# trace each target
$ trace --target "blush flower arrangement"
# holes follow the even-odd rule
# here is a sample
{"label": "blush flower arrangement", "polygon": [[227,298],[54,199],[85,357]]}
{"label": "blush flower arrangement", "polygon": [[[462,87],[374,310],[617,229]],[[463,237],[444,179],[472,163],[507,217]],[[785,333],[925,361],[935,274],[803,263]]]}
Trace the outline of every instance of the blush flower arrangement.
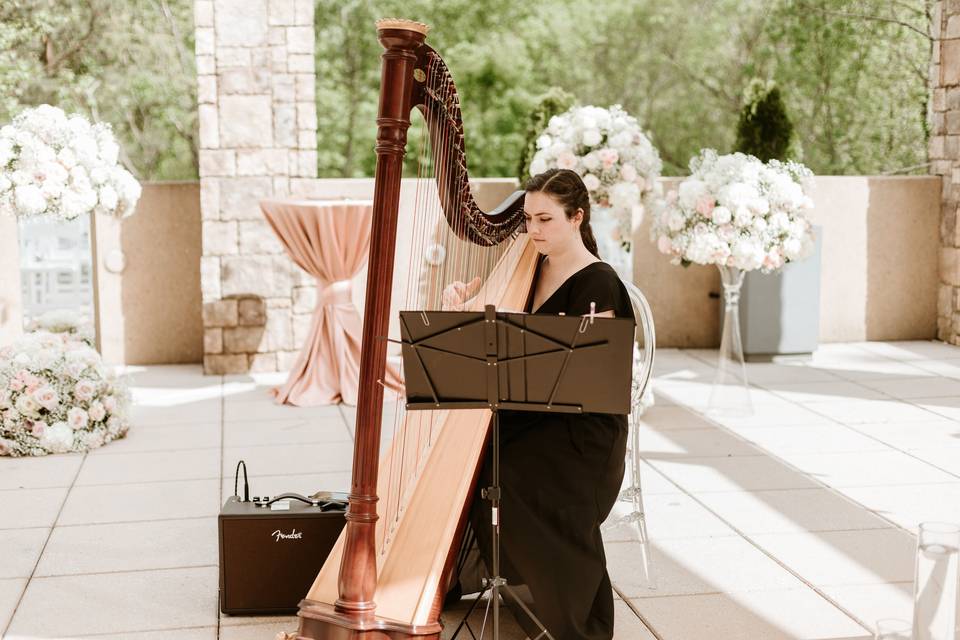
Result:
{"label": "blush flower arrangement", "polygon": [[107,369],[96,351],[70,335],[38,331],[26,334],[0,350],[0,455],[15,456],[39,456],[53,453],[84,452],[126,435],[129,427],[130,396],[125,384]]}

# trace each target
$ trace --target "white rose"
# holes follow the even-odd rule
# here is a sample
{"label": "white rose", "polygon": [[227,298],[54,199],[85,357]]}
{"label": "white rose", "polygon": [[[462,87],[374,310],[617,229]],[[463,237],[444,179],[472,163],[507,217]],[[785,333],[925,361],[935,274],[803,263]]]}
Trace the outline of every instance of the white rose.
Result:
{"label": "white rose", "polygon": [[66,422],[61,421],[55,423],[46,429],[40,441],[41,445],[52,452],[57,453],[61,453],[69,451],[73,447],[74,435],[70,427]]}
{"label": "white rose", "polygon": [[107,395],[102,400],[103,406],[111,413],[116,412],[117,406],[117,402],[115,396],[111,395]]}
{"label": "white rose", "polygon": [[55,390],[49,385],[45,385],[35,390],[32,395],[38,404],[49,411],[55,410],[59,403],[59,396]]}
{"label": "white rose", "polygon": [[632,133],[628,131],[621,131],[610,138],[610,145],[622,149],[631,146],[633,139]]}
{"label": "white rose", "polygon": [[672,231],[678,231],[686,226],[686,220],[682,213],[678,211],[673,211],[669,216],[667,222],[668,228]]}
{"label": "white rose", "polygon": [[602,140],[602,134],[596,129],[591,128],[583,131],[582,137],[584,145],[592,147],[598,145]]}
{"label": "white rose", "polygon": [[15,188],[14,194],[16,207],[20,211],[22,215],[36,215],[42,213],[47,207],[47,202],[40,188],[34,185],[26,184]]}
{"label": "white rose", "polygon": [[103,404],[99,401],[93,401],[90,406],[88,412],[90,419],[94,422],[101,422],[106,416],[106,410]]}
{"label": "white rose", "polygon": [[791,260],[795,260],[801,254],[803,247],[802,241],[795,237],[790,237],[783,242],[783,252],[786,257]]}
{"label": "white rose", "polygon": [[531,162],[530,169],[530,175],[533,176],[537,175],[546,171],[548,167],[545,159],[538,154]]}
{"label": "white rose", "polygon": [[630,210],[640,200],[640,191],[636,184],[631,182],[617,182],[610,190],[610,201],[612,206],[618,209]]}
{"label": "white rose", "polygon": [[582,158],[582,163],[585,168],[589,171],[593,171],[597,170],[600,166],[601,162],[600,161],[599,154],[595,151],[591,151]]}
{"label": "white rose", "polygon": [[753,226],[756,230],[761,232],[765,230],[768,226],[767,222],[764,218],[760,217],[756,217],[753,221]]}
{"label": "white rose", "polygon": [[745,227],[751,224],[753,217],[749,209],[743,205],[735,209],[733,221],[736,226],[741,227]]}
{"label": "white rose", "polygon": [[111,134],[110,139],[101,140],[99,145],[100,149],[100,156],[104,162],[111,165],[116,164],[119,156],[119,147],[113,139]]}
{"label": "white rose", "polygon": [[588,173],[583,176],[583,180],[584,184],[588,191],[593,192],[601,186],[601,182],[598,177],[590,173]]}
{"label": "white rose", "polygon": [[109,212],[113,212],[117,207],[119,198],[117,193],[111,185],[104,185],[99,192],[99,204]]}
{"label": "white rose", "polygon": [[0,193],[3,193],[9,190],[13,185],[11,181],[6,175],[0,174]]}
{"label": "white rose", "polygon": [[64,147],[58,152],[57,157],[58,160],[68,171],[75,166],[77,161],[75,155],[68,147]]}
{"label": "white rose", "polygon": [[727,225],[732,219],[732,213],[728,208],[721,206],[716,206],[712,212],[712,219],[715,224],[720,225]]}
{"label": "white rose", "polygon": [[67,411],[67,421],[70,427],[75,430],[80,430],[86,428],[89,423],[89,417],[86,411],[79,407],[73,407]]}
{"label": "white rose", "polygon": [[550,136],[545,133],[537,138],[536,145],[537,149],[545,149],[550,147],[552,143],[552,140]]}
{"label": "white rose", "polygon": [[18,397],[15,405],[20,414],[28,416],[37,416],[41,405],[29,394],[23,394]]}
{"label": "white rose", "polygon": [[107,429],[110,434],[115,436],[120,434],[126,432],[125,426],[121,420],[116,416],[115,415],[108,417],[107,424]]}
{"label": "white rose", "polygon": [[0,167],[5,167],[14,157],[13,144],[11,140],[4,138],[0,138]]}
{"label": "white rose", "polygon": [[96,206],[98,198],[97,192],[89,188],[85,188],[79,189],[75,187],[69,187],[61,193],[60,211],[64,218],[69,219],[73,219],[79,216],[87,213]]}
{"label": "white rose", "polygon": [[90,171],[89,176],[90,182],[95,185],[100,185],[107,181],[110,175],[106,168],[102,167],[96,167]]}
{"label": "white rose", "polygon": [[688,178],[679,184],[678,193],[678,201],[683,208],[688,209],[694,209],[698,200],[709,192],[707,184],[700,180],[693,178]]}
{"label": "white rose", "polygon": [[[625,164],[621,167],[620,174],[621,178],[626,181],[631,182],[636,182],[638,175],[636,169],[633,165],[629,164]],[[642,191],[642,185],[637,185]]]}

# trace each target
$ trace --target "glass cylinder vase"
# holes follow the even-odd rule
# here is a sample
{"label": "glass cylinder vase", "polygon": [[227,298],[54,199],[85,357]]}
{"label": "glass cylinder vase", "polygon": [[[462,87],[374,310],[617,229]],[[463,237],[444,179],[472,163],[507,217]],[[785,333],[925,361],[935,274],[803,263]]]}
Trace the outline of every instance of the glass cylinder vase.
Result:
{"label": "glass cylinder vase", "polygon": [[752,415],[753,411],[743,352],[739,318],[739,302],[745,271],[737,267],[719,266],[723,290],[724,318],[716,373],[707,408],[708,415],[723,417],[738,417]]}
{"label": "glass cylinder vase", "polygon": [[960,525],[951,523],[925,522],[919,525],[915,572],[913,625],[912,640],[954,640],[957,634],[958,616],[958,563],[960,559]]}

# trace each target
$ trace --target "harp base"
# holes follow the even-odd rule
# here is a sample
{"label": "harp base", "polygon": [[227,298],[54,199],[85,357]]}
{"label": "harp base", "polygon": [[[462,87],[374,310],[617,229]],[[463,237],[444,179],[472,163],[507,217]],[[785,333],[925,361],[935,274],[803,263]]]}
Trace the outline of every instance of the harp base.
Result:
{"label": "harp base", "polygon": [[338,612],[331,604],[304,599],[299,606],[300,627],[295,640],[439,640],[443,626],[438,622],[433,624],[417,625],[405,623],[399,621],[375,617],[362,620],[355,616]]}

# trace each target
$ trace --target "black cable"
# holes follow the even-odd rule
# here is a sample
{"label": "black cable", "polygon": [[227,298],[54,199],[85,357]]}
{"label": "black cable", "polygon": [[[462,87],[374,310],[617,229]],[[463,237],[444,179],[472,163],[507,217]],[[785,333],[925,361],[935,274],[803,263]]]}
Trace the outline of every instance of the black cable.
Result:
{"label": "black cable", "polygon": [[241,459],[237,465],[235,472],[234,496],[239,498],[237,491],[238,478],[241,465],[243,466],[244,484],[244,496],[242,502],[249,502],[249,489],[246,463]]}

